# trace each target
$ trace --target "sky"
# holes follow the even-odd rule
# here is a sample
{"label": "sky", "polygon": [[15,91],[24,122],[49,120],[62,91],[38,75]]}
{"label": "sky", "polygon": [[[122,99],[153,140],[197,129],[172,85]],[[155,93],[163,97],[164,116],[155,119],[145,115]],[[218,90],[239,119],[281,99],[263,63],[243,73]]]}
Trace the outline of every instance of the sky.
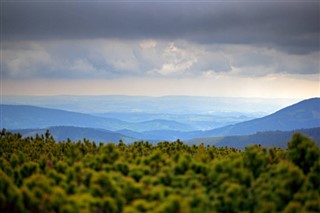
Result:
{"label": "sky", "polygon": [[60,0],[50,1],[9,1],[1,0],[1,95],[109,95],[113,94],[154,96],[179,95],[233,97],[296,98],[320,97],[320,1],[275,0],[225,1],[83,1],[78,0],[64,1]]}

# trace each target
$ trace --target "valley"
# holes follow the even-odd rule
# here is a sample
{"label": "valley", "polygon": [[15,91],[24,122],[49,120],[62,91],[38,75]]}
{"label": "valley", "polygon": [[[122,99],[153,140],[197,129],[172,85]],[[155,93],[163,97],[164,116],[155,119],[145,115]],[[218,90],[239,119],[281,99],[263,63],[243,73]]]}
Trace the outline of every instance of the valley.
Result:
{"label": "valley", "polygon": [[258,118],[254,118],[250,117],[244,113],[221,113],[216,115],[208,114],[183,114],[145,113],[141,112],[137,113],[127,112],[123,113],[117,112],[102,113],[93,115],[89,114],[76,112],[25,105],[1,105],[2,113],[2,118],[1,127],[16,132],[21,132],[23,136],[34,136],[37,134],[43,134],[48,128],[52,135],[59,140],[66,140],[69,138],[76,141],[85,138],[99,142],[106,142],[123,140],[126,143],[143,140],[155,143],[161,141],[174,141],[179,139],[185,141],[189,144],[193,143],[197,144],[201,143],[220,146],[231,146],[239,148],[243,148],[247,145],[257,143],[268,147],[273,146],[284,147],[286,142],[295,131],[303,132],[317,142],[319,141],[319,134],[316,134],[320,124],[320,97],[306,100],[297,103],[279,110],[274,113]]}

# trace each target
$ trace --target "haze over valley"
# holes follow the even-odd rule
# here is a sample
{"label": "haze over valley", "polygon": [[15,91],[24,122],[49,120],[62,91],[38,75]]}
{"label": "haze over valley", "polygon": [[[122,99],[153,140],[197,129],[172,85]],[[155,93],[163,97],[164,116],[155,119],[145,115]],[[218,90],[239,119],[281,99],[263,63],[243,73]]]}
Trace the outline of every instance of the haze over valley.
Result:
{"label": "haze over valley", "polygon": [[[311,131],[306,131],[301,129],[320,128],[320,98],[314,98],[305,100],[279,110],[272,114],[256,118],[248,113],[248,114],[236,112],[226,112],[203,114],[173,114],[161,113],[157,114],[128,112],[111,112],[92,115],[88,114],[69,111],[24,105],[1,105],[2,111],[2,120],[0,128],[7,128],[10,130],[21,132],[25,136],[34,136],[37,134],[43,134],[47,128],[51,130],[53,136],[65,140],[68,138],[75,140],[81,140],[81,137],[93,140],[103,141],[122,140],[128,143],[140,140],[148,140],[154,142],[165,140],[173,141],[178,139],[194,141],[197,138],[209,138],[214,136],[219,137],[255,134],[259,132],[282,131],[293,131],[297,130],[305,132],[311,132],[312,136],[315,141],[319,141],[319,134],[314,134],[315,130]],[[241,144],[240,138],[233,138],[236,145],[236,139]],[[179,102],[183,98],[191,99],[189,97],[178,97]],[[277,145],[283,148],[283,143]],[[161,101],[157,109],[161,108]],[[130,105],[130,100],[125,103]],[[176,99],[171,97],[170,101]],[[202,140],[198,139],[197,144]],[[202,139],[204,142],[209,140]],[[189,106],[190,109],[195,106]]]}

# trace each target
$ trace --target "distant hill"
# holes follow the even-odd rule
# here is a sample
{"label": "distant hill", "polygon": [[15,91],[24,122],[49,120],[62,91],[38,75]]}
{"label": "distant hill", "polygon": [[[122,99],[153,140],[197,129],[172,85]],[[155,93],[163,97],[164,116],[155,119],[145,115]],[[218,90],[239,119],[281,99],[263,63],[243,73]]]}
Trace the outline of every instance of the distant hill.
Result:
{"label": "distant hill", "polygon": [[[216,129],[204,131],[187,131],[165,130],[156,130],[139,132],[129,131],[125,132],[125,134],[131,137],[139,138],[145,140],[147,139],[152,140],[164,140],[173,141],[178,139],[185,140],[189,140],[193,138],[202,138],[224,136],[249,135],[259,132],[274,131],[289,131],[297,129],[304,129],[320,127],[320,98],[315,98],[311,99],[305,100],[280,110],[270,115],[264,117],[243,122]],[[120,133],[124,133],[121,130]]]}
{"label": "distant hill", "polygon": [[[175,139],[188,140],[194,138],[202,138],[222,136],[241,135],[247,135],[254,134],[258,132],[273,131],[289,131],[297,129],[306,129],[311,128],[320,127],[320,98],[314,98],[305,100],[290,106],[282,109],[270,115],[264,117],[243,122],[211,130],[203,131],[188,131],[160,130],[142,132],[142,137],[151,139],[156,140],[177,140]],[[135,135],[131,133],[130,135]]]}
{"label": "distant hill", "polygon": [[52,126],[71,126],[93,128],[99,128],[114,131],[124,129],[129,129],[133,131],[137,131],[168,130],[180,130],[191,131],[192,129],[189,125],[170,120],[158,119],[148,121],[133,123],[124,121],[114,118],[99,117],[87,114],[54,109],[23,105],[0,105],[2,112],[2,121],[0,124],[0,128],[15,129],[46,128]]}
{"label": "distant hill", "polygon": [[178,121],[159,119],[153,119],[155,120],[146,121],[137,123],[138,127],[140,130],[141,131],[147,131],[151,129],[151,126],[153,130],[179,130],[190,131],[193,129],[190,126],[182,123],[176,122]]}
{"label": "distant hill", "polygon": [[212,145],[220,147],[225,146],[234,147],[239,149],[243,149],[247,146],[254,144],[259,144],[264,147],[275,147],[286,148],[288,142],[292,136],[295,132],[299,132],[311,138],[320,146],[320,127],[316,128],[302,129],[290,131],[277,131],[259,132],[251,135],[237,136],[215,137],[192,139],[185,142],[190,145],[194,144],[198,146],[201,142],[206,145]]}
{"label": "distant hill", "polygon": [[[92,114],[100,117],[113,118],[132,123],[140,123],[141,125],[145,124],[142,122],[148,123],[151,121],[157,122],[158,121],[162,123],[161,125],[167,125],[167,121],[173,121],[168,129],[173,130],[185,131],[198,130],[207,130],[222,127],[233,124],[245,121],[264,116],[267,114],[255,113],[233,112],[220,112],[203,114],[176,114],[160,113],[156,114],[141,112],[109,112],[107,113],[102,113]],[[150,129],[142,131],[150,131]],[[183,113],[185,112],[182,109],[181,111]]]}
{"label": "distant hill", "polygon": [[228,126],[207,131],[199,132],[197,134],[203,137],[217,136],[236,135],[242,135],[253,134],[257,132],[270,131],[287,131],[296,129],[309,128],[320,127],[320,98],[311,98],[282,109],[270,115],[264,117],[243,122]]}
{"label": "distant hill", "polygon": [[10,130],[15,129],[44,129],[51,126],[70,126],[91,128],[98,129],[106,129],[128,137],[144,140],[161,141],[165,140],[172,141],[177,139],[186,140],[194,138],[202,138],[224,136],[250,135],[258,132],[275,131],[291,131],[297,129],[306,129],[320,127],[320,97],[306,100],[300,102],[280,110],[270,115],[260,118],[235,124],[220,128],[204,131],[190,131],[189,125],[183,123],[170,120],[158,119],[136,123],[132,123],[111,118],[99,117],[81,113],[77,113],[60,110],[42,108],[29,106],[1,105],[2,111],[2,120],[0,128],[6,128]]}
{"label": "distant hill", "polygon": [[[310,137],[320,146],[320,127],[316,128],[304,129],[289,131],[276,131],[260,132],[251,135],[235,136],[200,138],[193,139],[184,141],[185,143],[190,145],[194,144],[199,145],[201,142],[205,145],[213,145],[218,147],[225,146],[234,147],[240,149],[244,149],[244,147],[254,144],[259,144],[265,147],[276,147],[285,148],[287,147],[287,143],[295,132],[299,132]],[[116,143],[121,140],[128,144],[142,139],[154,143],[158,141],[166,141],[164,140],[172,141],[180,138],[176,135],[172,135],[172,138],[168,138],[161,140],[153,140],[159,137],[162,132],[160,130],[158,136],[154,133],[147,134],[135,133],[129,130],[123,130],[115,132],[99,129],[65,126],[58,127],[52,127],[48,128],[52,136],[58,141],[65,141],[69,138],[74,141],[82,140],[85,138],[98,143],[101,142],[107,143],[112,142]],[[12,132],[20,132],[24,137],[31,136],[35,137],[36,134],[45,134],[47,129],[24,129],[20,130],[15,130]],[[135,135],[137,137],[130,137],[127,135]]]}
{"label": "distant hill", "polygon": [[86,128],[78,127],[62,126],[58,126],[60,127],[52,127],[44,129],[27,129],[15,130],[12,132],[19,132],[25,137],[29,136],[33,136],[33,137],[37,134],[42,135],[40,134],[45,134],[46,130],[48,129],[53,137],[54,137],[56,141],[65,141],[69,138],[73,141],[83,140],[85,138],[98,143],[101,142],[106,142],[104,143],[111,142],[118,143],[120,139],[121,140],[122,140],[126,143],[131,143],[137,140],[133,138],[114,132],[101,129]]}
{"label": "distant hill", "polygon": [[192,138],[199,138],[199,136],[198,132],[188,131],[187,132],[172,130],[155,130],[149,131],[137,132],[125,129],[126,130],[120,130],[115,132],[117,132],[126,135],[130,137],[138,138],[142,140],[155,141],[174,141],[178,139],[183,140],[188,140]]}
{"label": "distant hill", "polygon": [[[167,96],[159,97],[137,96],[114,95],[100,96],[96,96],[92,95],[88,96],[66,95],[56,96],[4,96],[2,98],[2,104],[27,105],[59,109],[70,111],[80,112],[89,114],[96,113],[103,113],[112,112],[125,113],[140,112],[144,113],[185,114],[202,114],[226,112],[239,112],[253,114],[251,113],[263,112],[263,114],[268,114],[278,109],[282,108],[298,101],[297,99],[275,99],[253,98],[219,97],[184,96]],[[149,121],[156,118],[148,119]]]}
{"label": "distant hill", "polygon": [[2,114],[0,128],[15,129],[25,129],[42,128],[46,128],[52,126],[73,126],[82,127],[101,128],[111,130],[121,129],[127,123],[116,119],[102,118],[86,114],[72,112],[61,110],[37,107],[33,106],[19,105],[1,105]]}

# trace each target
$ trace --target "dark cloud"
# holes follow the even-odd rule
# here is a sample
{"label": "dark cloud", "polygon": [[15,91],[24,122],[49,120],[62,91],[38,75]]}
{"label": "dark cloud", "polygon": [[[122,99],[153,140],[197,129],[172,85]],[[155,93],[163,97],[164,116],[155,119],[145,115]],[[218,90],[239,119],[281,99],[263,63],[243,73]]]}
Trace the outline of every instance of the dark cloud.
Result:
{"label": "dark cloud", "polygon": [[249,44],[260,45],[283,50],[289,53],[307,53],[319,50],[320,22],[319,1],[293,2],[243,2],[239,3],[233,2],[155,2],[151,3],[143,2],[58,2],[2,2],[1,6],[2,34],[3,39],[28,39],[32,40],[43,39],[57,40],[62,39],[88,39],[105,38],[138,39],[152,38],[169,40],[174,39],[183,39],[199,43],[218,44]]}
{"label": "dark cloud", "polygon": [[170,41],[144,40],[94,39],[88,40],[38,41],[3,41],[2,58],[2,78],[7,79],[31,79],[36,78],[59,79],[114,79],[126,77],[141,77],[180,78],[211,76],[218,74],[235,76],[258,77],[282,73],[292,75],[304,75],[307,79],[309,75],[319,74],[319,51],[308,54],[291,54],[273,49],[248,45],[228,45],[220,44],[206,45],[183,41],[168,42]]}

